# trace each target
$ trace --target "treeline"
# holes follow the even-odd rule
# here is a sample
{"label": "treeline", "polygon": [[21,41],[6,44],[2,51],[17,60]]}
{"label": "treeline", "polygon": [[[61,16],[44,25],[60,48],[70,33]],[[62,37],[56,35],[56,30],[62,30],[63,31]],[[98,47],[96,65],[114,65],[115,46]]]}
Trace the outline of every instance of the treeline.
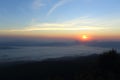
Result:
{"label": "treeline", "polygon": [[12,63],[11,65],[3,66],[0,67],[0,80],[120,80],[120,54],[115,50],[113,49],[111,50],[98,55],[96,54],[88,56],[84,56],[73,58],[65,59],[56,59],[48,60],[37,62],[26,62],[14,64]]}

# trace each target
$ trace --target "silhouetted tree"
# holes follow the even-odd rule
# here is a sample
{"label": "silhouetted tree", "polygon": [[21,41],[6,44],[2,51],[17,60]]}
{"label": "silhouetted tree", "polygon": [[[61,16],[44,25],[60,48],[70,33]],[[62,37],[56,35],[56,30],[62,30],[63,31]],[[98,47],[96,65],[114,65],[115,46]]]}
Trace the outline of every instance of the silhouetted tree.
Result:
{"label": "silhouetted tree", "polygon": [[118,61],[118,56],[119,56],[116,50],[114,49],[111,50],[107,52],[104,52],[104,53],[100,55],[99,60],[99,67],[103,70],[108,72],[113,71],[115,71],[116,67],[117,69]]}

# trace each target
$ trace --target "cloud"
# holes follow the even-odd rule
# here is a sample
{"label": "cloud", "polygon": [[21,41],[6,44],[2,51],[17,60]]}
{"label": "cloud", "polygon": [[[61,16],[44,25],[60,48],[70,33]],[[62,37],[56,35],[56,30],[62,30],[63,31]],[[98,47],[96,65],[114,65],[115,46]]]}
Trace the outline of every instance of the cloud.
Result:
{"label": "cloud", "polygon": [[97,22],[93,19],[90,19],[86,17],[82,17],[77,19],[76,19],[64,22],[60,23],[44,23],[33,25],[26,27],[26,30],[30,31],[41,30],[98,30],[103,29],[102,25],[100,28],[99,25],[101,25],[97,23],[99,22],[95,23]]}
{"label": "cloud", "polygon": [[38,9],[46,5],[41,1],[43,0],[34,0],[32,4],[32,8],[34,9]]}
{"label": "cloud", "polygon": [[[48,11],[47,16],[49,16],[52,12],[53,14],[53,10],[54,11],[59,7],[67,3],[68,2],[73,1],[75,0],[59,0],[56,4],[52,6],[52,8]],[[90,2],[94,0],[92,0],[85,0],[83,1]]]}
{"label": "cloud", "polygon": [[70,1],[71,0],[59,0],[59,2],[58,2],[54,5],[52,7],[48,12],[47,15],[48,16],[55,10],[59,7]]}
{"label": "cloud", "polygon": [[47,30],[51,31],[58,30],[69,30],[73,31],[82,30],[82,31],[87,30],[91,30],[89,31],[94,30],[96,31],[97,30],[105,29],[105,26],[101,25],[99,22],[94,19],[91,19],[86,17],[82,17],[77,19],[72,20],[59,23],[39,23],[31,25],[28,26],[22,29],[17,29],[7,30],[10,31],[43,31]]}

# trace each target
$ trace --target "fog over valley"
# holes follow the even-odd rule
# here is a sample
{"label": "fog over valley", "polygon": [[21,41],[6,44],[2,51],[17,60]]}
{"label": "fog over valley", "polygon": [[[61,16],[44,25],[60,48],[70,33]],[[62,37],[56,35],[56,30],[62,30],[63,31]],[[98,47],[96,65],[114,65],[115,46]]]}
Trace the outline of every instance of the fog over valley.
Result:
{"label": "fog over valley", "polygon": [[100,41],[83,42],[76,40],[55,40],[57,41],[53,40],[46,40],[48,41],[40,40],[36,40],[38,41],[34,40],[7,40],[5,41],[0,41],[0,60],[1,62],[14,61],[32,61],[36,60],[38,61],[50,58],[68,57],[71,56],[84,56],[94,54],[99,54],[103,52],[104,51],[111,50],[109,49],[115,48],[119,50],[120,48],[120,46],[117,44],[120,44],[119,40],[118,42],[114,41],[107,42],[103,41],[104,42]]}

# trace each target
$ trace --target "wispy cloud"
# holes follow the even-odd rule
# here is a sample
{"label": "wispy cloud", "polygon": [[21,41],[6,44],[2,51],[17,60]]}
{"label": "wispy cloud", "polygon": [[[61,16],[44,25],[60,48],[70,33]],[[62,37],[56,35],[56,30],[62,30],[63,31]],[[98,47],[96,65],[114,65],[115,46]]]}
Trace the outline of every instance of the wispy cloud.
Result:
{"label": "wispy cloud", "polygon": [[33,0],[32,7],[34,9],[38,9],[46,5],[46,4],[41,1],[43,0]]}
{"label": "wispy cloud", "polygon": [[43,23],[29,26],[24,29],[28,31],[43,30],[96,30],[105,29],[103,25],[100,25],[102,24],[97,21],[98,20],[88,18],[86,17],[82,17],[80,18],[68,21],[67,21],[60,23]]}
{"label": "wispy cloud", "polygon": [[59,7],[72,0],[59,0],[56,4],[52,6],[52,8],[48,11],[47,16],[48,16],[55,10]]}
{"label": "wispy cloud", "polygon": [[77,30],[85,31],[83,30],[87,31],[86,30],[90,31],[95,30],[95,31],[103,29],[105,29],[105,28],[104,24],[102,24],[98,21],[94,19],[86,18],[88,17],[84,18],[86,17],[83,17],[76,19],[64,22],[60,23],[40,23],[31,25],[26,27],[22,29],[13,29],[8,31],[43,31],[47,30],[51,31],[60,30],[67,30],[76,31],[74,30],[78,31]]}

